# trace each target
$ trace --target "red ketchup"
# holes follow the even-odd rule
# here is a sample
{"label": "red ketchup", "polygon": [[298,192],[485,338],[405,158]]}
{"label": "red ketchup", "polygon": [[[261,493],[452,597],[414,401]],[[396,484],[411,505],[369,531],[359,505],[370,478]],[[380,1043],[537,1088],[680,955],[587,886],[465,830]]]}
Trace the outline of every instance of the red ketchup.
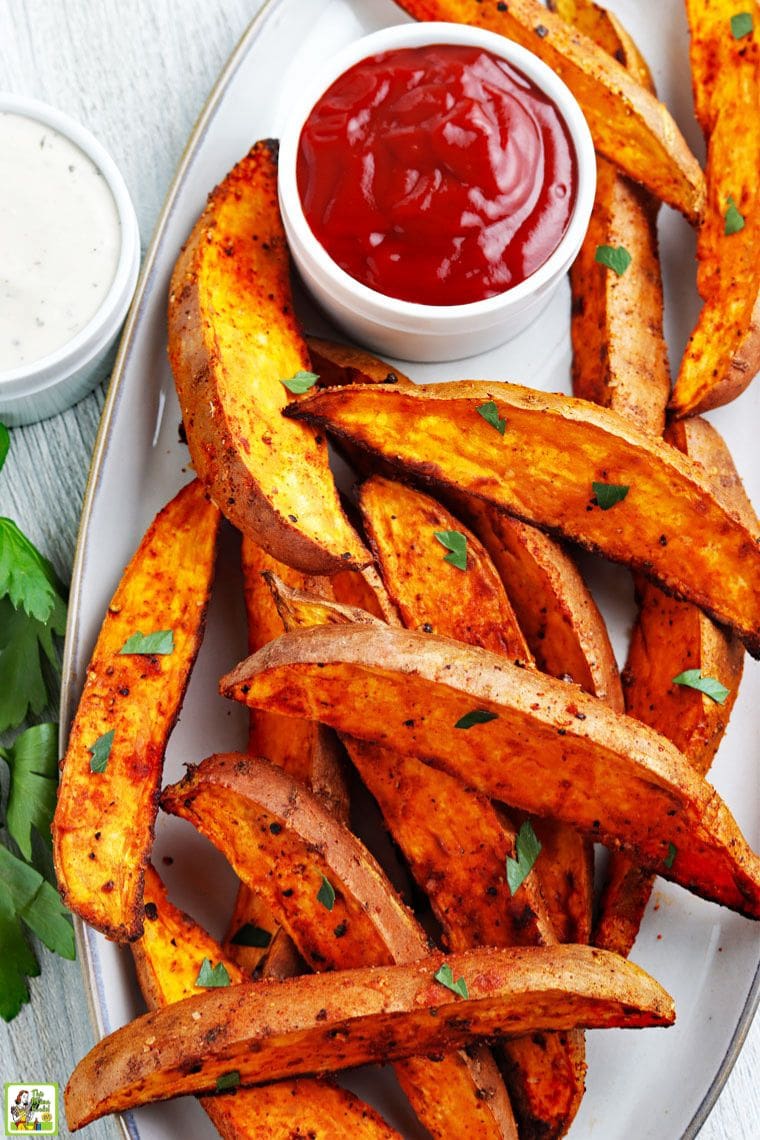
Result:
{"label": "red ketchup", "polygon": [[354,65],[331,86],[312,109],[300,137],[297,167],[298,187],[307,221],[321,245],[348,274],[376,291],[398,299],[433,305],[447,305],[475,302],[504,292],[536,271],[556,249],[569,223],[576,195],[576,159],[568,130],[555,104],[518,70],[483,49],[452,45],[435,45],[387,51]]}

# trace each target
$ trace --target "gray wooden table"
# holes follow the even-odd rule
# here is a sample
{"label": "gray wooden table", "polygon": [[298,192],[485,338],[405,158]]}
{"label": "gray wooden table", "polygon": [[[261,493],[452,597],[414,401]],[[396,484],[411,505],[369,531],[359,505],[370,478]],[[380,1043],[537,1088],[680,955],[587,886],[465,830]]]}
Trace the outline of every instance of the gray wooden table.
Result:
{"label": "gray wooden table", "polygon": [[[40,98],[60,107],[86,124],[110,150],[126,179],[136,207],[145,250],[177,161],[194,121],[224,61],[260,4],[258,0],[67,0],[0,0],[0,88]],[[85,481],[103,399],[100,390],[69,411],[42,424],[14,430],[11,455],[0,479],[0,513],[14,518],[51,559],[64,580],[70,573]],[[94,1042],[78,963],[66,963],[41,950],[42,976],[32,982],[32,1002],[9,1027],[0,1022],[0,1081],[66,1081],[72,1066]],[[757,1140],[760,1135],[760,1020],[756,1021],[734,1070],[701,1136],[703,1140]],[[90,1126],[86,1134],[94,1138],[116,1138],[119,1130],[109,1121]],[[70,1135],[63,1124],[60,1135]]]}

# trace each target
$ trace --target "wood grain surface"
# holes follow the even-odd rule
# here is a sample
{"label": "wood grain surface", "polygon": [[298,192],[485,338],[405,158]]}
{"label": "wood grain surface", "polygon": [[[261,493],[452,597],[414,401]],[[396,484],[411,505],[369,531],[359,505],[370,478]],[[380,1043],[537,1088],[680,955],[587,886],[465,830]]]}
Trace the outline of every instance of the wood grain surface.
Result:
{"label": "wood grain surface", "polygon": [[[161,205],[190,130],[225,59],[260,6],[259,0],[53,0],[0,0],[0,89],[41,98],[68,112],[88,126],[112,154],[128,184],[139,219],[143,251],[149,242]],[[46,423],[13,430],[11,454],[0,479],[0,514],[14,518],[53,562],[62,579],[70,576],[82,499],[103,398],[101,389],[72,409]],[[10,1026],[0,1022],[0,1085],[5,1081],[59,1081],[63,1087],[74,1064],[94,1042],[79,963],[66,963],[41,948],[42,976],[31,983],[32,1001]],[[756,1020],[728,1082],[701,1135],[701,1140],[756,1140],[760,1135],[760,1018]],[[112,1121],[92,1125],[85,1134],[93,1140],[114,1140],[120,1133]],[[71,1135],[62,1123],[60,1136]]]}

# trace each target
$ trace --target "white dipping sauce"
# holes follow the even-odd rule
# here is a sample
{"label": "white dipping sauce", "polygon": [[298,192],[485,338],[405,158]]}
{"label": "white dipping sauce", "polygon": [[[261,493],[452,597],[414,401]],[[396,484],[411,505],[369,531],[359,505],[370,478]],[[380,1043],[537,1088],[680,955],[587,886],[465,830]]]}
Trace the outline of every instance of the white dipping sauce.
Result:
{"label": "white dipping sauce", "polygon": [[96,166],[74,143],[45,124],[20,114],[0,112],[0,371],[22,368],[63,347],[90,321],[107,294],[115,276],[121,245],[119,215],[109,186]]}

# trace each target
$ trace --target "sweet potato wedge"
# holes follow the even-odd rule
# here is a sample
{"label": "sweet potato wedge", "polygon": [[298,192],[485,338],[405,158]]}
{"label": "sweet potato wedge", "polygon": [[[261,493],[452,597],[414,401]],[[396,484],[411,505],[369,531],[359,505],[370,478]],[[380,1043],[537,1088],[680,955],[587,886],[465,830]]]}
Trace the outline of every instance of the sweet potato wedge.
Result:
{"label": "sweet potato wedge", "polygon": [[[220,512],[208,499],[200,482],[195,481],[185,486],[154,519],[126,570],[111,601],[88,666],[82,695],[69,735],[52,829],[55,867],[60,891],[66,904],[90,924],[114,940],[131,940],[141,935],[143,877],[152,844],[165,747],[178,714],[202,637],[214,567]],[[162,631],[172,631],[160,654],[123,652],[129,639],[138,632],[146,635]]]}
{"label": "sweet potato wedge", "polygon": [[[387,590],[399,613],[404,626],[428,633],[437,632],[469,644],[476,644],[513,659],[528,661],[530,653],[506,594],[487,552],[478,539],[435,499],[400,483],[376,476],[361,484],[359,503],[366,532]],[[450,562],[446,550],[436,535],[453,531],[464,536],[466,544],[466,573]]]}
{"label": "sweet potato wedge", "polygon": [[[671,399],[671,410],[678,416],[692,415],[728,403],[743,392],[760,368],[760,191],[756,180],[760,162],[760,36],[756,10],[754,31],[737,39],[732,35],[730,20],[740,9],[728,0],[686,0],[691,37],[691,61],[696,111],[707,141],[707,209],[699,237],[697,282],[704,305],[686,348]],[[731,203],[743,219],[743,228],[731,232]]]}
{"label": "sweet potato wedge", "polygon": [[[364,386],[319,391],[287,409],[287,414],[319,425],[366,448],[434,485],[456,487],[645,573],[671,593],[696,604],[738,633],[751,653],[760,657],[760,546],[755,535],[717,504],[699,466],[674,448],[637,430],[616,413],[570,397],[548,394],[511,384],[460,382],[401,390]],[[625,498],[606,511],[597,505],[593,482],[628,487]],[[477,414],[477,407],[492,399],[508,425],[504,437]]]}
{"label": "sweet potato wedge", "polygon": [[[665,738],[635,720],[613,713],[604,703],[563,682],[515,666],[489,652],[434,636],[388,628],[328,627],[287,634],[238,666],[219,683],[222,694],[255,707],[265,707],[296,716],[317,717],[346,734],[402,750],[460,777],[486,794],[527,811],[560,819],[612,846],[627,849],[643,865],[701,895],[752,917],[760,917],[760,859],[749,847],[724,802]],[[494,714],[493,719],[461,731],[456,723],[475,709]]]}
{"label": "sweet potato wedge", "polygon": [[616,660],[601,613],[570,555],[555,540],[535,527],[508,516],[488,503],[469,495],[458,494],[451,497],[457,511],[482,541],[498,571],[536,664],[540,670],[553,676],[572,680],[586,691],[606,701],[615,711],[623,711],[623,698]]}
{"label": "sweet potato wedge", "polygon": [[[598,165],[596,198],[587,234],[570,274],[573,299],[571,325],[573,349],[573,390],[575,395],[613,409],[628,417],[638,427],[657,436],[662,435],[671,382],[663,330],[663,291],[658,255],[655,205],[646,192],[621,175],[611,163],[601,160]],[[632,258],[630,267],[620,276],[595,260],[598,247],[624,247]]]}
{"label": "sweet potato wedge", "polygon": [[327,387],[360,383],[376,383],[390,385],[412,385],[413,381],[404,373],[362,348],[307,335],[307,344],[313,367],[318,374],[320,386]]}
{"label": "sweet potato wedge", "polygon": [[[323,1140],[331,1140],[335,1137],[391,1140],[399,1135],[352,1093],[329,1082],[303,1079],[245,1089],[223,1095],[202,1097],[201,1104],[224,1140],[287,1140],[297,1128],[305,1135]],[[142,938],[131,945],[140,985],[149,1009],[157,1009],[206,991],[196,983],[203,960],[207,958],[215,966],[222,962],[232,986],[249,980],[233,961],[225,956],[221,947],[192,919],[169,902],[164,886],[151,865],[146,869],[145,898],[146,925]]]}
{"label": "sweet potato wedge", "polygon": [[[645,190],[628,180],[609,160],[599,158],[594,209],[580,253],[571,268],[573,365],[573,388],[575,395],[621,412],[643,430],[659,436],[663,431],[671,384],[663,326],[663,291],[658,255],[656,223],[657,203]],[[635,80],[654,94],[651,76],[638,48],[617,19],[609,12],[589,0],[558,0],[550,6],[562,17],[617,59]],[[619,275],[596,262],[596,253],[599,246],[623,247],[632,257],[632,269]]]}
{"label": "sweet potato wedge", "polygon": [[682,212],[692,222],[698,221],[704,209],[705,190],[702,172],[669,112],[653,95],[633,79],[619,62],[536,0],[511,0],[510,4],[480,3],[476,0],[399,0],[400,6],[417,19],[452,21],[477,25],[498,32],[540,56],[568,85],[583,109],[597,150],[635,180],[641,182],[656,196]]}
{"label": "sweet potato wedge", "polygon": [[[706,774],[726,729],[742,675],[744,650],[737,639],[715,624],[696,608],[668,597],[652,584],[640,580],[637,585],[640,606],[624,673],[627,712],[671,739],[700,775]],[[594,943],[627,956],[633,946],[653,885],[653,877],[621,853],[612,853],[598,913]],[[702,465],[718,499],[751,527],[758,525],[724,442],[712,426],[699,418],[672,423],[668,433],[670,441]],[[717,678],[729,691],[722,704],[693,689],[675,684],[673,678],[694,667],[704,676]]]}
{"label": "sweet potato wedge", "polygon": [[547,0],[547,7],[576,28],[601,48],[620,62],[637,82],[652,92],[654,88],[650,70],[635,42],[615,14],[593,0]]}
{"label": "sweet potato wedge", "polygon": [[[343,827],[306,788],[272,765],[240,754],[212,756],[163,793],[163,809],[189,820],[225,854],[240,878],[259,893],[307,961],[316,970],[344,970],[366,965],[412,962],[424,955],[428,946],[423,932],[391,887],[380,867],[353,834]],[[463,1120],[476,1137],[516,1136],[510,1104],[490,1053],[482,1049],[474,1059],[455,1053],[433,1062],[417,1056],[396,1066],[397,1076],[420,1120],[434,1136],[444,1138]]]}
{"label": "sweet potato wedge", "polygon": [[365,565],[369,559],[342,511],[328,463],[326,444],[313,430],[285,422],[280,413],[291,397],[283,382],[309,367],[308,353],[292,312],[288,254],[277,204],[275,148],[271,142],[259,142],[212,193],[174,268],[169,299],[169,353],[193,464],[199,477],[228,519],[278,559],[307,573],[331,573],[350,565]]}
{"label": "sweet potato wedge", "polygon": [[[349,803],[342,752],[333,732],[314,721],[300,721],[261,711],[251,711],[248,748],[249,754],[264,756],[310,787],[340,819],[348,819]],[[300,956],[263,901],[246,884],[240,884],[224,944],[225,951],[250,974],[259,969],[263,976],[287,977],[299,972]],[[247,619],[249,652],[254,652],[282,633],[285,628],[267,581],[267,576],[274,573],[294,587],[302,587],[327,598],[332,597],[331,578],[305,575],[275,560],[250,538],[244,535],[241,547],[244,594]],[[264,945],[245,945],[244,930],[251,927],[267,932],[270,940]],[[357,572],[344,570],[343,575],[359,576]]]}
{"label": "sweet potato wedge", "polygon": [[[334,1071],[369,1062],[391,1060],[418,1052],[437,1053],[471,1044],[481,1037],[499,1037],[536,1030],[560,1030],[578,1026],[667,1026],[674,1021],[673,1001],[656,981],[632,963],[590,947],[560,946],[549,948],[474,951],[445,958],[438,953],[408,965],[308,976],[283,982],[250,983],[211,990],[143,1016],[102,1039],[76,1067],[64,1094],[68,1125],[73,1131],[107,1114],[175,1096],[213,1092],[219,1079],[235,1072],[242,1087],[311,1072]],[[456,978],[464,977],[469,996],[462,999],[433,978],[443,962],[447,962]]]}

